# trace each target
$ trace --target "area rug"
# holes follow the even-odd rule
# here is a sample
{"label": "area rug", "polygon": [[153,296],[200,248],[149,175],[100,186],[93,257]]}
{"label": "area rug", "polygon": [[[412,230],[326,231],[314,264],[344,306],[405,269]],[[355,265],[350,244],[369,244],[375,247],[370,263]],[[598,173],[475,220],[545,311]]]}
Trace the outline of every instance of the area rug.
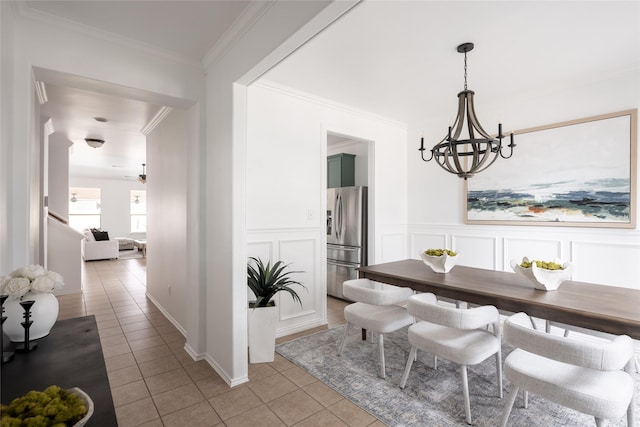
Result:
{"label": "area rug", "polygon": [[[407,328],[385,336],[386,380],[378,377],[377,343],[361,340],[359,330],[351,329],[342,356],[337,354],[344,331],[344,326],[317,333],[278,345],[276,349],[278,353],[304,369],[351,401],[388,425],[400,427],[419,426],[447,427],[452,426],[466,426],[460,372],[457,365],[445,360],[438,360],[438,370],[433,369],[433,358],[423,352],[418,352],[418,360],[414,363],[404,390],[398,388],[410,347],[407,336]],[[495,358],[491,358],[482,363],[468,368],[472,419],[475,426],[494,427],[499,426],[510,385],[505,378],[504,398],[498,398],[495,364]],[[508,426],[585,426],[596,425],[593,418],[550,402],[530,394],[528,410],[523,408],[522,394],[518,395],[509,419]],[[626,417],[608,424],[612,426],[626,426]],[[640,417],[640,398],[636,398],[636,414]],[[640,386],[636,381],[636,396],[640,396]],[[503,349],[504,358],[509,349]]]}
{"label": "area rug", "polygon": [[125,250],[119,251],[119,259],[132,259],[143,258],[143,256],[142,252],[137,249],[133,249],[131,250]]}

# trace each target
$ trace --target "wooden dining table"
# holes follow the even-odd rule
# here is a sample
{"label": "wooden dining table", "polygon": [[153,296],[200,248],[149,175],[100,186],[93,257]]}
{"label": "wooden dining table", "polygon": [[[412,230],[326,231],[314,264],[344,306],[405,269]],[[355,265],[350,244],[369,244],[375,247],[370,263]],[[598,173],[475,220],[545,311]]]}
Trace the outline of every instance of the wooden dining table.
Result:
{"label": "wooden dining table", "polygon": [[399,286],[408,287],[420,292],[431,292],[438,296],[480,305],[491,305],[508,312],[524,312],[531,316],[561,323],[617,335],[625,334],[640,341],[640,290],[613,286],[573,281],[564,281],[556,291],[546,291],[535,289],[530,281],[515,273],[483,269],[458,265],[447,273],[436,273],[420,260],[407,259],[400,261],[365,266],[358,269],[359,277]]}

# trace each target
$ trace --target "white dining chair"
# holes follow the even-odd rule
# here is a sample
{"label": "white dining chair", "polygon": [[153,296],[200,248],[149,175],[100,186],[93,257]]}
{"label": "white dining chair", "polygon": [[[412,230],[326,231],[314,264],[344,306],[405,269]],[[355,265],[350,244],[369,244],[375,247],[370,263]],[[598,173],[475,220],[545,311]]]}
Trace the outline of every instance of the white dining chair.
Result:
{"label": "white dining chair", "polygon": [[492,306],[483,306],[466,309],[456,308],[439,305],[436,296],[430,293],[415,294],[409,298],[407,305],[407,311],[421,321],[409,327],[408,336],[411,348],[400,384],[400,388],[404,389],[413,363],[419,349],[435,356],[443,358],[460,365],[466,420],[468,424],[472,424],[468,382],[467,366],[479,364],[494,354],[499,391],[498,395],[502,399],[502,375],[500,329],[500,317],[497,309]]}
{"label": "white dining chair", "polygon": [[[555,327],[560,328],[564,330],[563,335],[564,337],[568,337],[571,332],[576,332],[582,334],[591,336],[607,340],[612,340],[616,335],[595,330],[586,328],[578,327],[571,325],[561,323],[552,321],[547,321],[547,327],[546,332],[551,334],[551,327]],[[636,373],[640,373],[640,364],[637,358],[634,353],[633,361]]]}
{"label": "white dining chair", "polygon": [[344,317],[347,323],[339,352],[342,355],[350,327],[355,326],[377,334],[378,340],[380,374],[381,378],[386,378],[384,350],[384,334],[392,332],[413,323],[415,319],[407,313],[406,307],[398,305],[404,303],[413,293],[413,289],[385,284],[364,279],[347,280],[343,284],[343,293],[346,298],[356,301],[344,308]]}
{"label": "white dining chair", "polygon": [[[568,338],[546,333],[532,328],[528,317],[525,313],[518,313],[505,320],[504,331],[505,341],[517,348],[505,358],[505,376],[511,382],[512,386],[504,411],[501,425],[505,427],[519,389],[532,393],[559,404],[594,417],[597,426],[606,426],[606,420],[622,418],[626,412],[628,426],[634,427],[634,382],[633,341],[626,335],[616,336],[611,341],[601,342]],[[527,406],[525,393],[525,407]]]}

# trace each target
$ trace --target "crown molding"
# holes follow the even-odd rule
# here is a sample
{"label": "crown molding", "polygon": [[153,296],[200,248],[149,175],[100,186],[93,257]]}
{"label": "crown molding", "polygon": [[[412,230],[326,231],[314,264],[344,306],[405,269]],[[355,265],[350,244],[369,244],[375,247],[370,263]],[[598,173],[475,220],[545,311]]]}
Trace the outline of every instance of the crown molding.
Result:
{"label": "crown molding", "polygon": [[140,131],[142,134],[146,136],[154,130],[168,114],[172,111],[172,107],[163,106],[154,117],[150,120],[148,124],[143,127]]}
{"label": "crown molding", "polygon": [[45,104],[48,100],[45,83],[36,79],[34,68],[31,68],[31,73],[32,83],[40,105]]}
{"label": "crown molding", "polygon": [[36,93],[38,97],[39,102],[41,105],[45,104],[48,100],[45,83],[41,81],[36,81],[35,84]]}
{"label": "crown molding", "polygon": [[360,4],[364,0],[341,0],[339,1],[333,1],[327,5],[305,24],[290,36],[285,41],[272,51],[261,61],[249,71],[242,76],[237,82],[241,84],[249,85],[258,79],[272,68],[283,61],[299,49],[303,48],[308,42],[320,34],[347,13]]}
{"label": "crown molding", "polygon": [[128,38],[121,35],[100,29],[74,21],[55,15],[29,8],[22,0],[17,2],[11,2],[16,6],[14,9],[16,15],[24,19],[52,25],[74,32],[132,49],[173,61],[201,68],[202,64],[198,60],[171,50],[161,48],[141,41]]}
{"label": "crown molding", "polygon": [[202,65],[207,68],[231,49],[262,16],[275,4],[276,0],[266,0],[268,1],[254,2],[252,1],[234,21],[231,25],[220,38],[208,51],[202,59]]}
{"label": "crown molding", "polygon": [[265,79],[261,79],[249,87],[256,87],[283,94],[283,95],[299,99],[319,105],[342,111],[351,114],[359,116],[373,121],[385,123],[390,126],[405,130],[408,130],[408,124],[397,120],[386,117],[364,110],[360,109],[325,98],[308,93]]}
{"label": "crown molding", "polygon": [[[46,135],[48,136],[54,133],[55,131],[55,129],[51,118],[49,117],[44,123],[44,130]],[[70,140],[69,142],[69,147],[73,144]]]}

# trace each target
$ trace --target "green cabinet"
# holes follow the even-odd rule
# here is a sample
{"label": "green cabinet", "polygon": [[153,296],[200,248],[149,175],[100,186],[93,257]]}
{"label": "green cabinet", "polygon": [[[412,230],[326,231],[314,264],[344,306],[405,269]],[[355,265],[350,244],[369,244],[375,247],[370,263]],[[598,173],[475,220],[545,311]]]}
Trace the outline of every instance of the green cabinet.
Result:
{"label": "green cabinet", "polygon": [[333,155],[327,157],[327,188],[343,187],[355,185],[355,155],[343,153],[339,154]]}

